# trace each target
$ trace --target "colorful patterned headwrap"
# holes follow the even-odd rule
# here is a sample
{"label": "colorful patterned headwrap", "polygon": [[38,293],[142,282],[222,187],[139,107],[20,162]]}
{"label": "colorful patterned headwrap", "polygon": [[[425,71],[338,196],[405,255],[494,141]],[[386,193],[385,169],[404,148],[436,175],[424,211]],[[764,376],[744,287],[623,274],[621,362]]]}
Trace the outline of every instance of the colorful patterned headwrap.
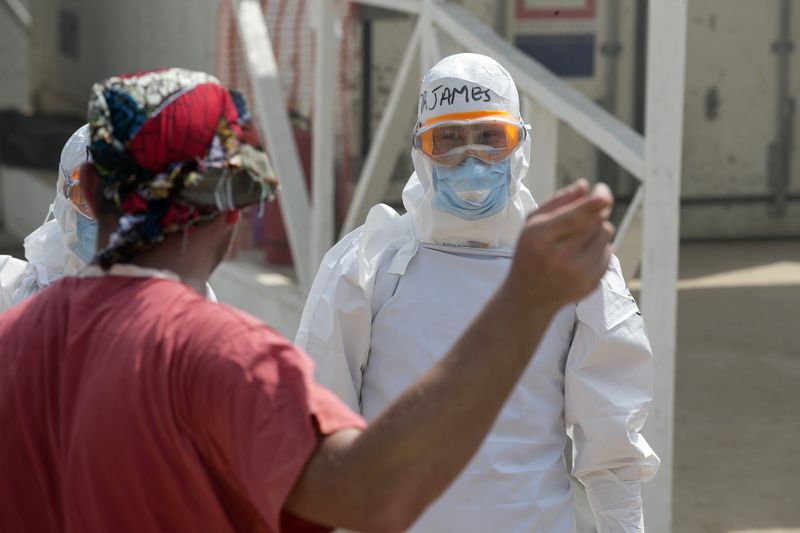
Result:
{"label": "colorful patterned headwrap", "polygon": [[165,70],[113,77],[94,85],[89,103],[88,118],[91,130],[90,150],[94,166],[102,182],[105,197],[113,201],[122,215],[107,247],[98,253],[99,264],[105,269],[161,242],[167,234],[186,230],[193,225],[212,219],[221,213],[264,202],[276,190],[277,182],[266,154],[255,145],[257,141],[252,126],[244,98],[240,94],[230,91],[208,74],[174,68]]}

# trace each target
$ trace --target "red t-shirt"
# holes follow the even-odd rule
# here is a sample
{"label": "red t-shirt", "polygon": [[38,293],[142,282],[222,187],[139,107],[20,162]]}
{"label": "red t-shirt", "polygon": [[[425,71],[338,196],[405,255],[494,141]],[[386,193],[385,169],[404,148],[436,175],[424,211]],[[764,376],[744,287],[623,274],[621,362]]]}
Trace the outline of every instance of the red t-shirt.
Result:
{"label": "red t-shirt", "polygon": [[167,279],[108,276],[92,278],[67,278],[0,316],[0,531],[28,532],[65,531],[85,532],[166,531],[280,531],[308,527],[281,512],[286,499],[322,435],[350,427],[363,427],[363,422],[330,393],[314,383],[311,359],[263,324],[232,308],[208,302],[183,283]]}

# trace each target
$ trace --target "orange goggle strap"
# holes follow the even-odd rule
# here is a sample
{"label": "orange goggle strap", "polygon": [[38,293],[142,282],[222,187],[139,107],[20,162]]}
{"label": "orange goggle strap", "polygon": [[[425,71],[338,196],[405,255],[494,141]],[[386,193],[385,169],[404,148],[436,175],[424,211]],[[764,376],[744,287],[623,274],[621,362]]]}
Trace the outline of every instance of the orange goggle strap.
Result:
{"label": "orange goggle strap", "polygon": [[489,111],[476,111],[472,112],[468,112],[448,114],[431,118],[424,123],[414,137],[418,139],[418,147],[424,154],[433,155],[433,130],[435,125],[444,122],[458,122],[469,121],[484,118],[496,118],[501,119],[501,122],[506,124],[506,131],[512,146],[518,145],[520,141],[520,129],[525,130],[524,125],[520,119],[513,117],[509,112]]}
{"label": "orange goggle strap", "polygon": [[421,126],[426,127],[439,122],[464,121],[474,120],[484,118],[494,118],[494,117],[506,119],[513,122],[520,121],[519,117],[515,117],[509,112],[493,110],[486,110],[482,111],[474,111],[446,114],[432,117],[424,122]]}

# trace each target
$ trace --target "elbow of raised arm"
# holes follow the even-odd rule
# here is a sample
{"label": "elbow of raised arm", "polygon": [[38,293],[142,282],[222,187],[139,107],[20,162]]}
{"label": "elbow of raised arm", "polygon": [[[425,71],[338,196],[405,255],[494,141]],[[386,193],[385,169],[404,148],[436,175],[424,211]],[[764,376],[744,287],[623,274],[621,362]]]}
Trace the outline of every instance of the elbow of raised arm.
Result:
{"label": "elbow of raised arm", "polygon": [[365,533],[398,533],[409,529],[425,509],[425,505],[409,502],[408,498],[398,497],[384,498],[373,495],[368,496],[359,513],[358,522],[350,527]]}
{"label": "elbow of raised arm", "polygon": [[398,532],[408,530],[441,493],[448,484],[430,480],[426,475],[414,475],[413,469],[402,468],[393,472],[383,472],[379,475],[368,475],[355,485],[361,487],[356,496],[356,505],[360,526],[350,528],[367,532]]}
{"label": "elbow of raised arm", "polygon": [[583,420],[570,426],[573,439],[573,474],[587,486],[605,483],[601,480],[608,478],[625,482],[645,482],[651,480],[657,472],[660,462],[658,456],[641,433],[646,414],[643,410],[607,417],[597,417]]}
{"label": "elbow of raised arm", "polygon": [[358,529],[367,533],[400,533],[409,529],[419,515],[415,514],[401,513],[393,511],[388,512],[384,511],[378,514],[380,515],[368,521],[364,528]]}

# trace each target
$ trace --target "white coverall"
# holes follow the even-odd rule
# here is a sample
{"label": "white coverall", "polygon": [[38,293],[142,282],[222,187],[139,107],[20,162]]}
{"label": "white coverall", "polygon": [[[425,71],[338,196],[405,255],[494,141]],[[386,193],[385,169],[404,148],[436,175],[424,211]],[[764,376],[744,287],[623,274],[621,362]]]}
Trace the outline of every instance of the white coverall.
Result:
{"label": "white coverall", "polygon": [[74,168],[86,161],[89,138],[88,126],[84,125],[72,135],[63,148],[60,161],[56,195],[43,224],[24,239],[25,257],[28,262],[4,255],[0,256],[0,311],[5,310],[46,287],[63,276],[76,275],[86,264],[80,259],[73,250],[78,240],[77,229],[77,209],[63,193],[66,179],[70,176]]}
{"label": "white coverall", "polygon": [[[89,127],[85,124],[73,134],[63,148],[60,160],[56,195],[43,224],[24,239],[25,261],[6,255],[0,255],[0,312],[5,310],[38,292],[62,277],[75,275],[86,267],[86,263],[73,251],[78,241],[77,228],[78,211],[75,206],[64,194],[66,179],[71,176],[73,170],[87,160],[87,148],[89,144]],[[211,287],[207,284],[207,298],[216,303],[216,298]]]}
{"label": "white coverall", "polygon": [[[654,477],[660,461],[640,434],[652,396],[652,354],[637,305],[627,289],[615,257],[597,290],[584,300],[565,306],[554,318],[529,365],[478,452],[454,483],[417,521],[411,531],[438,532],[567,532],[575,530],[570,484],[562,456],[568,435],[573,439],[573,474],[585,485],[599,533],[643,531],[640,483]],[[504,211],[477,221],[464,221],[431,206],[431,162],[417,150],[412,150],[415,169],[402,195],[407,214],[401,216],[384,204],[372,208],[365,224],[345,237],[324,257],[303,312],[296,342],[316,360],[316,378],[370,420],[446,353],[502,281],[509,269],[513,248],[526,216],[536,205],[522,180],[529,166],[530,135],[512,155],[509,201]],[[423,90],[446,78],[475,81],[505,98],[506,105],[519,116],[517,92],[509,75],[493,60],[470,53],[444,59],[423,79]]]}

